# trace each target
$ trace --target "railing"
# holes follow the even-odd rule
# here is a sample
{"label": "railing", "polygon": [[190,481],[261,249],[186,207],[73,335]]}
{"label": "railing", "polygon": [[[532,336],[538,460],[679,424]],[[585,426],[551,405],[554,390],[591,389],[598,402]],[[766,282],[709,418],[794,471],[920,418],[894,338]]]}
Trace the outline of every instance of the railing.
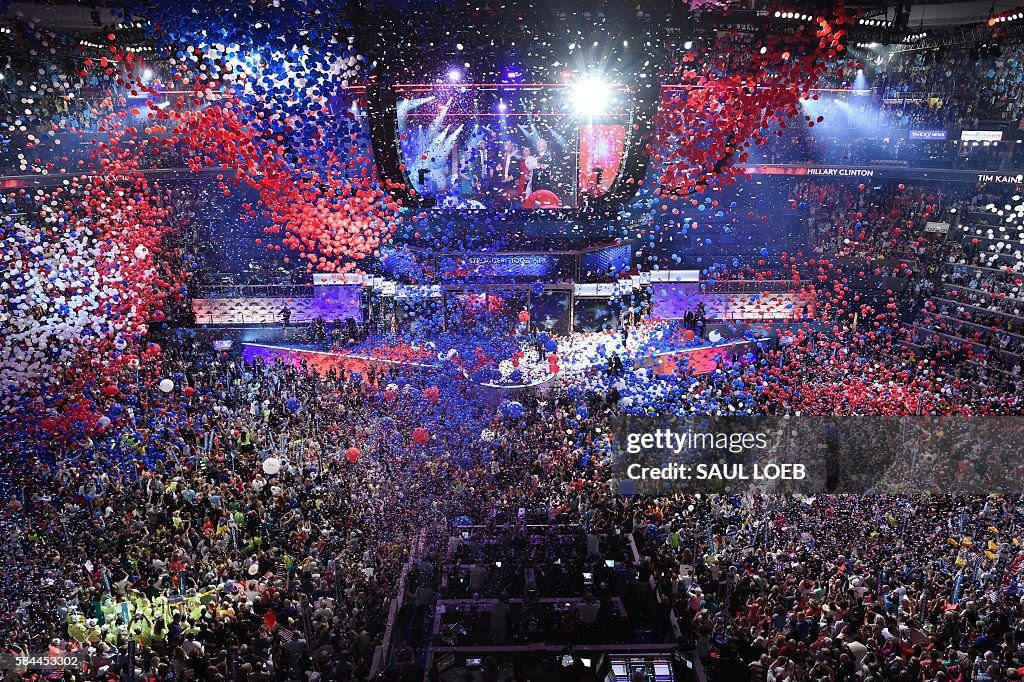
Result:
{"label": "railing", "polygon": [[962,345],[969,345],[974,351],[980,351],[983,356],[990,358],[994,356],[998,359],[1000,355],[1007,355],[1019,358],[1024,357],[1020,354],[1015,352],[996,347],[991,347],[982,341],[967,338],[956,334],[927,327],[917,324],[912,324],[911,327],[918,330],[927,336],[936,335],[950,339]]}
{"label": "railing", "polygon": [[1000,317],[1007,317],[1019,320],[1024,321],[1024,317],[1018,316],[1012,313],[994,310],[962,301],[944,298],[936,296],[932,299],[957,306],[961,306],[979,311]]}
{"label": "railing", "polygon": [[[941,317],[955,322],[959,324],[967,325],[978,328],[984,331],[992,332],[992,326],[983,324],[960,318],[955,317],[947,312],[939,311],[929,311],[924,314],[936,317]],[[1024,335],[1000,328],[996,330],[996,333],[1009,335],[1017,338],[1024,339]]]}
{"label": "railing", "polygon": [[396,586],[397,594],[390,604],[387,621],[381,643],[375,650],[371,665],[369,678],[374,679],[390,665],[392,661],[397,617],[403,605],[407,588],[408,574],[419,559],[426,544],[426,530],[422,530],[416,537],[411,546],[409,558],[403,568]]}
{"label": "railing", "polygon": [[1019,273],[1000,268],[993,268],[980,265],[965,263],[952,263],[948,262],[944,264],[953,270],[960,268],[987,271],[1004,275],[1021,275]]}
{"label": "railing", "polygon": [[1008,301],[1024,303],[1024,299],[1009,296],[999,292],[984,290],[947,282],[943,282],[943,286],[957,289],[968,293],[979,294],[983,296],[1001,301]]}

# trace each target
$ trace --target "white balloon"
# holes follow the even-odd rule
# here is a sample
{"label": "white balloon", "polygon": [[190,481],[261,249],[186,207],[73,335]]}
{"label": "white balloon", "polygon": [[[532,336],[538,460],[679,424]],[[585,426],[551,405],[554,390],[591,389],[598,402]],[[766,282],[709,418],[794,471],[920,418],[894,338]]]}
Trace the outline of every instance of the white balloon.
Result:
{"label": "white balloon", "polygon": [[281,461],[276,458],[268,458],[262,462],[262,468],[265,473],[269,475],[275,475],[281,470]]}
{"label": "white balloon", "polygon": [[171,392],[174,387],[174,382],[170,379],[162,379],[159,384],[159,388],[162,392],[167,393]]}
{"label": "white balloon", "polygon": [[134,254],[137,259],[144,259],[149,253],[148,248],[144,244],[140,244],[135,247]]}
{"label": "white balloon", "polygon": [[507,380],[514,370],[515,368],[512,360],[505,359],[501,361],[498,365],[498,369],[502,379]]}
{"label": "white balloon", "polygon": [[708,338],[710,342],[715,343],[719,342],[722,338],[721,333],[717,330],[713,330],[708,334]]}

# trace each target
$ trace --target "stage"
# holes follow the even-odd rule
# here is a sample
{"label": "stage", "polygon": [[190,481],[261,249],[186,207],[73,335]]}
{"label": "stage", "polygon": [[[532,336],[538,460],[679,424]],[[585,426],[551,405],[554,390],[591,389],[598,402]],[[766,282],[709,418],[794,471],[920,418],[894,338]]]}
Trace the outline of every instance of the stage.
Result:
{"label": "stage", "polygon": [[243,357],[246,364],[251,364],[258,358],[266,364],[271,364],[276,361],[298,368],[304,366],[308,369],[325,375],[332,370],[336,371],[360,372],[364,377],[371,373],[378,374],[388,371],[396,366],[412,367],[425,370],[441,368],[439,363],[422,362],[411,358],[389,358],[366,355],[315,350],[301,345],[279,345],[242,343]]}
{"label": "stage", "polygon": [[[611,356],[621,357],[627,366],[648,368],[656,376],[666,376],[685,371],[698,375],[710,373],[721,363],[732,363],[749,353],[756,352],[758,344],[772,343],[768,338],[739,338],[712,342],[705,340],[666,339],[664,329],[642,328],[630,334],[624,342],[620,332],[575,334],[558,339],[559,373],[550,372],[546,354],[526,345],[518,358],[505,358],[493,363],[499,376],[479,383],[492,388],[519,389],[545,386],[560,376],[568,377],[608,369]],[[268,365],[277,361],[297,368],[302,367],[325,374],[331,371],[356,371],[364,376],[384,374],[398,366],[422,370],[438,370],[450,362],[441,359],[445,353],[415,345],[383,347],[376,351],[357,353],[320,350],[306,344],[274,344],[242,343],[244,361],[250,364],[258,358]],[[456,362],[456,370],[467,377],[471,374]]]}

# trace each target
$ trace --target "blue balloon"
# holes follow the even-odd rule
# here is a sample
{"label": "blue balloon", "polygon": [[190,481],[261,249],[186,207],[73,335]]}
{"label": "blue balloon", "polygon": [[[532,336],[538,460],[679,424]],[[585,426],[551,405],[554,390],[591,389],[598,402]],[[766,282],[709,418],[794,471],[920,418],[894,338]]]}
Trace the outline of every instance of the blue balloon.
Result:
{"label": "blue balloon", "polygon": [[516,401],[506,401],[502,407],[502,411],[505,416],[512,419],[517,419],[523,416],[524,410],[523,405]]}

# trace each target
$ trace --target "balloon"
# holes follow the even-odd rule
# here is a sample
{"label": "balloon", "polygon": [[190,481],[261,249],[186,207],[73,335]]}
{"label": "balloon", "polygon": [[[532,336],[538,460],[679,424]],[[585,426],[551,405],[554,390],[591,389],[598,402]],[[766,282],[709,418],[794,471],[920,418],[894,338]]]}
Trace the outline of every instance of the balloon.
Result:
{"label": "balloon", "polygon": [[268,475],[276,475],[281,470],[281,461],[276,458],[269,458],[263,461],[262,466],[263,471]]}
{"label": "balloon", "polygon": [[523,203],[524,209],[549,208],[558,208],[562,205],[557,195],[550,191],[541,189],[533,192],[527,196]]}
{"label": "balloon", "polygon": [[167,393],[171,392],[174,388],[174,382],[170,379],[162,379],[159,384],[159,388],[162,392]]}
{"label": "balloon", "polygon": [[440,394],[439,388],[435,386],[432,386],[425,389],[423,393],[424,397],[429,402],[435,404],[438,402]]}
{"label": "balloon", "polygon": [[422,445],[426,443],[429,439],[429,432],[425,428],[421,427],[416,427],[412,433],[412,441],[418,445]]}
{"label": "balloon", "polygon": [[695,336],[695,334],[693,330],[684,330],[684,336],[686,340],[690,341],[694,340]]}
{"label": "balloon", "polygon": [[291,414],[295,414],[299,410],[301,406],[301,402],[295,397],[290,397],[286,402],[286,406]]}
{"label": "balloon", "polygon": [[523,405],[516,401],[509,401],[502,406],[502,411],[508,418],[517,419],[523,416],[524,410]]}
{"label": "balloon", "polygon": [[117,395],[119,391],[119,387],[113,384],[108,384],[104,389],[104,394],[109,397],[113,397]]}
{"label": "balloon", "polygon": [[190,397],[194,395],[195,391],[194,387],[188,386],[183,389],[183,393],[186,397]]}
{"label": "balloon", "polygon": [[708,338],[711,343],[717,343],[722,340],[722,334],[717,330],[713,330],[708,334]]}
{"label": "balloon", "polygon": [[355,463],[358,462],[361,456],[361,451],[355,447],[351,447],[346,450],[345,455],[346,460],[351,463]]}

